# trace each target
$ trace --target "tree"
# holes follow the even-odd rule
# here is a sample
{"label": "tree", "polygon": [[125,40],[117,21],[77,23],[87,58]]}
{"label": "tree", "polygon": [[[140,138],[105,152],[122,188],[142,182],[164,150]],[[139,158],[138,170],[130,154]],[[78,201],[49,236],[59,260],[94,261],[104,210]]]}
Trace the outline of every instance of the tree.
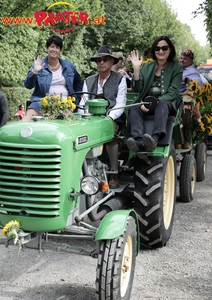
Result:
{"label": "tree", "polygon": [[[74,30],[64,33],[56,33],[61,36],[64,42],[62,56],[72,61],[83,78],[96,71],[96,65],[90,62],[90,57],[94,55],[102,44],[108,44],[112,46],[115,51],[122,50],[126,58],[132,49],[138,49],[141,55],[147,58],[150,54],[150,48],[152,43],[156,37],[164,34],[169,36],[173,42],[179,56],[181,50],[188,48],[194,51],[196,59],[195,63],[197,64],[209,58],[208,47],[201,47],[192,34],[189,26],[179,22],[176,15],[168,5],[165,0],[118,0],[114,1],[104,0],[75,0],[73,11],[85,12],[89,13],[88,24],[74,24]],[[35,24],[4,25],[1,17],[15,17],[22,16],[33,17],[34,13],[42,10],[54,13],[58,11],[69,11],[73,7],[56,0],[14,0],[9,2],[0,0],[0,8],[1,12],[0,25],[0,78],[3,82],[3,85],[22,85],[27,72],[33,61],[34,57],[40,54],[46,56],[45,47],[46,40],[53,32],[50,26],[38,26]],[[54,28],[61,29],[67,28],[67,24],[59,20]],[[209,8],[212,0],[205,0],[203,3],[207,4],[207,13],[210,14]],[[50,8],[51,4],[58,4]]]}
{"label": "tree", "polygon": [[212,0],[205,0],[200,4],[198,9],[197,10],[193,12],[195,18],[199,14],[204,14],[205,16],[206,29],[208,33],[207,36],[207,37],[211,45],[212,43]]}

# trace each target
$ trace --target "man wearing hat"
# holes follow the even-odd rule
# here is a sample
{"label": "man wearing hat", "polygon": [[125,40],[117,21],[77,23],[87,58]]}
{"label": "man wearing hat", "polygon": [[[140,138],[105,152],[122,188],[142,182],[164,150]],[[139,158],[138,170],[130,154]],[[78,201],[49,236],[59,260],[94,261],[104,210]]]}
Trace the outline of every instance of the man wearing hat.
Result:
{"label": "man wearing hat", "polygon": [[[91,57],[91,61],[96,62],[98,70],[98,73],[90,76],[85,79],[83,87],[83,92],[90,92],[96,95],[91,95],[85,94],[80,103],[80,105],[84,105],[86,100],[89,99],[97,98],[97,97],[106,99],[108,101],[108,105],[107,110],[114,108],[119,108],[121,109],[111,110],[108,116],[114,121],[114,127],[115,133],[125,123],[126,119],[124,112],[124,108],[120,108],[126,106],[127,96],[126,98],[127,88],[126,81],[124,77],[118,73],[111,70],[112,65],[116,64],[120,59],[114,55],[111,47],[107,45],[104,45],[99,48],[98,52],[95,56]],[[115,135],[114,139],[110,142],[106,144],[106,149],[108,154],[110,165],[110,170],[115,172],[110,175],[109,186],[112,190],[119,187],[118,170],[118,143],[116,135]]]}

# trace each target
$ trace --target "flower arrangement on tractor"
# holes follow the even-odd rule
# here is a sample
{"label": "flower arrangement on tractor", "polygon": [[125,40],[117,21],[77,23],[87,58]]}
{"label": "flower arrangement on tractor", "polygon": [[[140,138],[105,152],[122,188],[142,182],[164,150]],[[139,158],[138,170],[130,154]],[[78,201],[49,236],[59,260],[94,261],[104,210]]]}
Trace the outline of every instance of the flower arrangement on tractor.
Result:
{"label": "flower arrangement on tractor", "polygon": [[188,85],[187,90],[190,95],[194,100],[194,105],[196,112],[199,112],[199,118],[194,117],[193,120],[193,126],[194,140],[198,141],[203,139],[207,136],[211,134],[212,134],[212,85],[209,83],[205,83],[202,87],[198,85],[198,81],[192,80],[194,81],[190,81]]}
{"label": "flower arrangement on tractor", "polygon": [[64,118],[70,120],[68,119],[73,119],[75,118],[73,114],[73,112],[76,107],[75,101],[75,97],[68,96],[67,98],[63,99],[61,94],[60,98],[55,94],[51,95],[46,95],[46,97],[42,98],[41,101],[41,112],[44,117],[45,118],[50,119],[54,119],[62,116]]}

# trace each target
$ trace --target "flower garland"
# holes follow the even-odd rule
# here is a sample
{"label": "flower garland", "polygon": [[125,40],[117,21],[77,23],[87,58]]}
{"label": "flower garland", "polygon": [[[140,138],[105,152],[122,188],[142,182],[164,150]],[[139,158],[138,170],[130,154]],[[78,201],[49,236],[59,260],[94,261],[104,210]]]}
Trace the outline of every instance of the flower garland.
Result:
{"label": "flower garland", "polygon": [[208,135],[212,134],[212,84],[208,83],[205,83],[202,87],[197,84],[199,83],[195,80],[188,82],[187,89],[190,94],[195,100],[196,106],[199,111],[201,115],[201,120],[193,119],[193,123],[194,137],[195,141],[203,140]]}
{"label": "flower garland", "polygon": [[153,61],[153,59],[151,58],[147,58],[147,59],[142,61],[142,64],[147,63]]}
{"label": "flower garland", "polygon": [[15,245],[18,244],[19,252],[21,248],[21,240],[20,242],[18,234],[21,230],[20,223],[18,221],[14,220],[14,221],[12,220],[6,224],[2,230],[2,235],[8,238],[9,239],[13,238],[14,239],[14,243]]}
{"label": "flower garland", "polygon": [[66,119],[74,119],[73,111],[76,107],[75,101],[75,97],[68,96],[68,98],[67,99],[63,99],[61,94],[59,98],[56,94],[52,94],[54,95],[48,95],[45,97],[41,99],[41,113],[44,117],[45,118],[49,119],[53,119],[57,118],[61,116]]}

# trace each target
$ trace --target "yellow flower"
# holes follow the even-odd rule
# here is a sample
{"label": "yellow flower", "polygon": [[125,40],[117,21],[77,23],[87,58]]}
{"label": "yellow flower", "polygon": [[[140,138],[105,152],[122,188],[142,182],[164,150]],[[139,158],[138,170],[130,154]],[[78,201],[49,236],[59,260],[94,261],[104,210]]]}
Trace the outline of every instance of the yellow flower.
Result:
{"label": "yellow flower", "polygon": [[153,61],[153,59],[151,58],[147,58],[147,59],[142,61],[142,64],[147,63]]}
{"label": "yellow flower", "polygon": [[191,90],[195,93],[198,93],[201,89],[198,84],[197,80],[194,80],[190,82],[189,86]]}
{"label": "yellow flower", "polygon": [[71,96],[68,96],[68,101],[70,101],[75,102],[76,100],[76,98]]}
{"label": "yellow flower", "polygon": [[49,105],[48,104],[48,100],[44,98],[42,101],[42,104],[45,106]]}
{"label": "yellow flower", "polygon": [[190,92],[189,91],[193,93],[193,97],[195,101],[197,109],[200,111],[202,117],[201,118],[201,122],[198,122],[194,117],[193,122],[194,140],[197,142],[204,139],[204,137],[210,134],[211,134],[212,128],[212,86],[210,83],[206,83],[201,87],[199,86],[197,81],[193,80],[188,84],[187,88],[187,92]]}
{"label": "yellow flower", "polygon": [[205,128],[203,122],[199,122],[199,123],[201,130],[201,131],[205,131]]}
{"label": "yellow flower", "polygon": [[72,103],[72,109],[75,110],[76,108],[76,104]]}
{"label": "yellow flower", "polygon": [[15,220],[16,221],[11,221],[6,224],[2,230],[2,234],[3,236],[10,237],[11,233],[12,230],[13,232],[14,228],[17,232],[20,231],[20,224],[19,222]]}
{"label": "yellow flower", "polygon": [[14,239],[14,243],[15,245],[18,244],[18,254],[21,248],[21,241],[19,240],[19,236],[18,234],[21,229],[20,224],[21,223],[15,220],[14,221],[12,220],[6,224],[2,230],[2,235],[7,237],[9,239]]}
{"label": "yellow flower", "polygon": [[74,119],[73,111],[76,107],[76,105],[72,102],[75,102],[75,97],[69,96],[65,99],[64,100],[61,94],[59,98],[56,94],[52,95],[48,95],[45,97],[41,99],[41,112],[44,116],[44,118],[51,119],[59,118]]}

